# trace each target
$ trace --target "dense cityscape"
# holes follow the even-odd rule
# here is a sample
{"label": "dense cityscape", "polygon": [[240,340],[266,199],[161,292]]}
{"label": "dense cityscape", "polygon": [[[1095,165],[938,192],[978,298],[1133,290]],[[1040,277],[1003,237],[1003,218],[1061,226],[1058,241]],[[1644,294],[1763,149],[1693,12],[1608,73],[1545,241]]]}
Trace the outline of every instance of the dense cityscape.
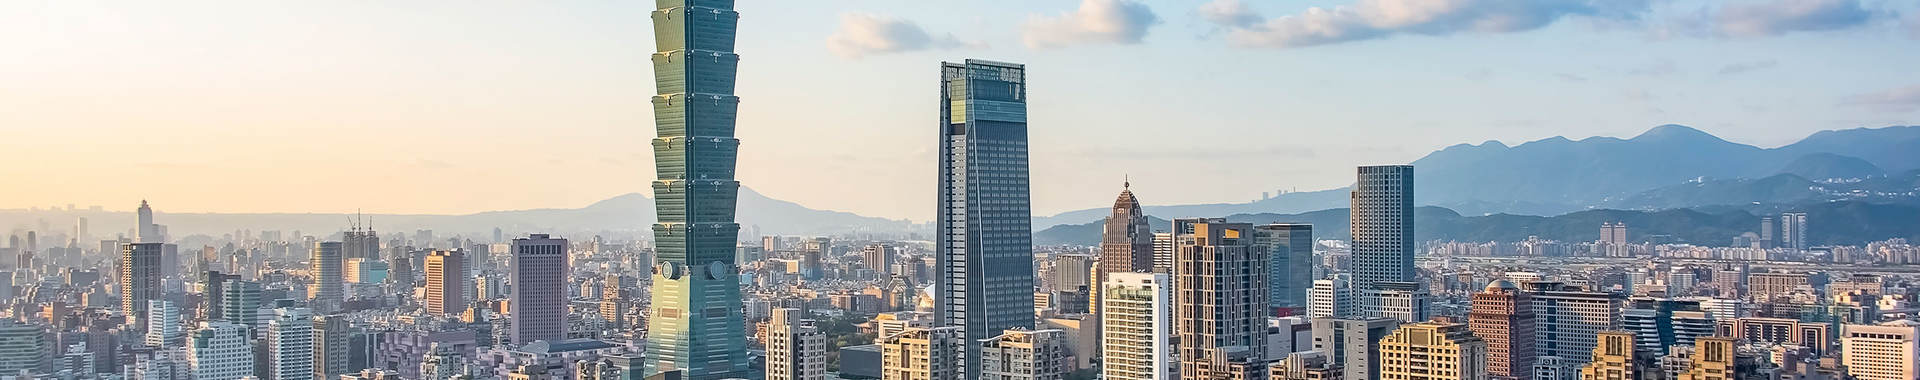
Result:
{"label": "dense cityscape", "polygon": [[[1787,206],[1750,215],[1734,233],[1689,240],[1669,221],[1654,229],[1621,219],[1581,224],[1600,238],[1573,242],[1551,235],[1500,242],[1417,238],[1416,165],[1352,165],[1343,225],[1244,215],[1151,215],[1132,177],[1094,185],[1118,193],[1086,244],[1036,244],[1031,183],[1045,181],[1029,171],[1027,67],[983,58],[940,63],[938,95],[939,110],[929,121],[937,153],[934,219],[909,231],[854,230],[821,234],[767,234],[740,221],[739,159],[736,32],[744,21],[729,1],[662,1],[653,15],[654,138],[653,225],[542,230],[507,224],[481,230],[385,230],[379,217],[352,216],[330,231],[237,224],[218,234],[171,232],[164,199],[131,200],[133,226],[99,220],[121,206],[30,208],[36,222],[12,230],[0,258],[0,379],[270,380],[609,380],[613,379],[916,380],[1360,380],[1573,380],[1577,379],[1918,380],[1920,369],[1920,248],[1896,232],[1857,242],[1822,235],[1823,231],[1863,230],[1864,220]],[[1875,197],[1913,197],[1920,184],[1913,181]],[[1829,180],[1836,187],[1863,179]]]}

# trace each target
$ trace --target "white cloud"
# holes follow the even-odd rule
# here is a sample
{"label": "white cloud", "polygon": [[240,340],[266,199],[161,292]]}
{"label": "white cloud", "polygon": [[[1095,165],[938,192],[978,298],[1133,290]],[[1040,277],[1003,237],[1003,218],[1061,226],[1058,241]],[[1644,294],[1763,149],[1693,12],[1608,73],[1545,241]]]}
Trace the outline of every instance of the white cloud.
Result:
{"label": "white cloud", "polygon": [[1198,13],[1208,22],[1227,27],[1244,27],[1256,24],[1262,21],[1261,17],[1240,0],[1216,0],[1203,5],[1198,9]]}
{"label": "white cloud", "polygon": [[934,49],[945,49],[981,46],[983,44],[962,42],[949,33],[935,37],[911,21],[878,15],[853,13],[842,15],[839,29],[827,39],[829,50],[842,57],[857,58],[872,55]]}
{"label": "white cloud", "polygon": [[1715,20],[1717,25],[1716,30],[1725,35],[1739,37],[1777,35],[1795,31],[1812,31],[1842,29],[1863,25],[1874,17],[1874,13],[1863,8],[1859,0],[1774,0],[1766,2],[1728,5],[1720,10]]}
{"label": "white cloud", "polygon": [[1861,106],[1886,112],[1903,113],[1920,111],[1920,84],[1890,89],[1881,91],[1850,96],[1842,101],[1843,105]]}
{"label": "white cloud", "polygon": [[1028,47],[1039,49],[1064,47],[1081,44],[1105,43],[1120,44],[1136,44],[1142,41],[1151,26],[1160,23],[1159,19],[1148,6],[1138,2],[1127,0],[1083,0],[1078,9],[1052,17],[1035,16],[1026,23],[1023,33],[1023,40]]}
{"label": "white cloud", "polygon": [[1569,16],[1587,16],[1597,20],[1618,21],[1636,21],[1650,10],[1649,0],[1360,0],[1354,4],[1329,8],[1311,7],[1298,14],[1284,16],[1236,29],[1231,35],[1233,42],[1244,46],[1286,48],[1310,46],[1382,38],[1397,34],[1443,35],[1466,32],[1493,33],[1511,33],[1541,28]]}

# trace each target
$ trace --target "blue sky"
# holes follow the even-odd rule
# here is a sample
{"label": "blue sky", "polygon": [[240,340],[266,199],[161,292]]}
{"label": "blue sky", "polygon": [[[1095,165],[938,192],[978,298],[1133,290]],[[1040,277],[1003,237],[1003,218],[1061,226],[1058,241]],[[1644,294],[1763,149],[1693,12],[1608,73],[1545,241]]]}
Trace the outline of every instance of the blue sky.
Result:
{"label": "blue sky", "polygon": [[[1240,1],[1002,0],[954,2],[741,0],[742,182],[764,193],[812,207],[923,221],[931,215],[937,66],[940,61],[979,58],[1028,64],[1036,215],[1106,205],[1127,175],[1148,204],[1246,201],[1276,189],[1314,190],[1343,186],[1355,165],[1409,162],[1446,145],[1496,140],[1512,144],[1545,137],[1630,136],[1661,123],[1689,124],[1733,141],[1772,147],[1820,130],[1914,123],[1920,112],[1920,2],[1856,0],[1490,0]],[[0,5],[0,105],[0,160],[0,177],[41,185],[0,189],[0,208],[79,204],[131,208],[143,196],[163,211],[452,213],[581,205],[623,193],[644,192],[653,175],[647,139],[652,138],[649,2],[586,1],[461,3],[325,2],[102,2],[26,1]]]}

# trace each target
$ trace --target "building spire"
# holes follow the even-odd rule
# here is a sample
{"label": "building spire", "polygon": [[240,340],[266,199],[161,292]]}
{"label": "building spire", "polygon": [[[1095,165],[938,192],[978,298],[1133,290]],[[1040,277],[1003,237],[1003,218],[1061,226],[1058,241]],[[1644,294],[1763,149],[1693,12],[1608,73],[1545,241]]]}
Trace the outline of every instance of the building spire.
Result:
{"label": "building spire", "polygon": [[1126,174],[1123,174],[1123,190],[1130,190],[1130,175]]}

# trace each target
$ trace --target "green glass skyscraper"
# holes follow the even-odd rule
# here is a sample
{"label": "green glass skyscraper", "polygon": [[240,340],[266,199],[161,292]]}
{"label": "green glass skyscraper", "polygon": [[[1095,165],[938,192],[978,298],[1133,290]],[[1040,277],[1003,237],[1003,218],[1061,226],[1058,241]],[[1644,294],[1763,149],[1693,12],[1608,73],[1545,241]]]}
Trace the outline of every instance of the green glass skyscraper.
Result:
{"label": "green glass skyscraper", "polygon": [[652,140],[658,177],[652,184],[658,217],[653,227],[657,257],[653,268],[651,309],[645,359],[647,375],[680,369],[687,380],[705,380],[749,377],[734,250],[739,228],[734,219],[739,183],[734,179],[738,142],[734,137],[738,98],[733,94],[738,58],[733,51],[738,18],[732,0],[655,0],[659,8],[651,14],[657,49],[652,58],[658,94],[651,99],[658,137]]}

